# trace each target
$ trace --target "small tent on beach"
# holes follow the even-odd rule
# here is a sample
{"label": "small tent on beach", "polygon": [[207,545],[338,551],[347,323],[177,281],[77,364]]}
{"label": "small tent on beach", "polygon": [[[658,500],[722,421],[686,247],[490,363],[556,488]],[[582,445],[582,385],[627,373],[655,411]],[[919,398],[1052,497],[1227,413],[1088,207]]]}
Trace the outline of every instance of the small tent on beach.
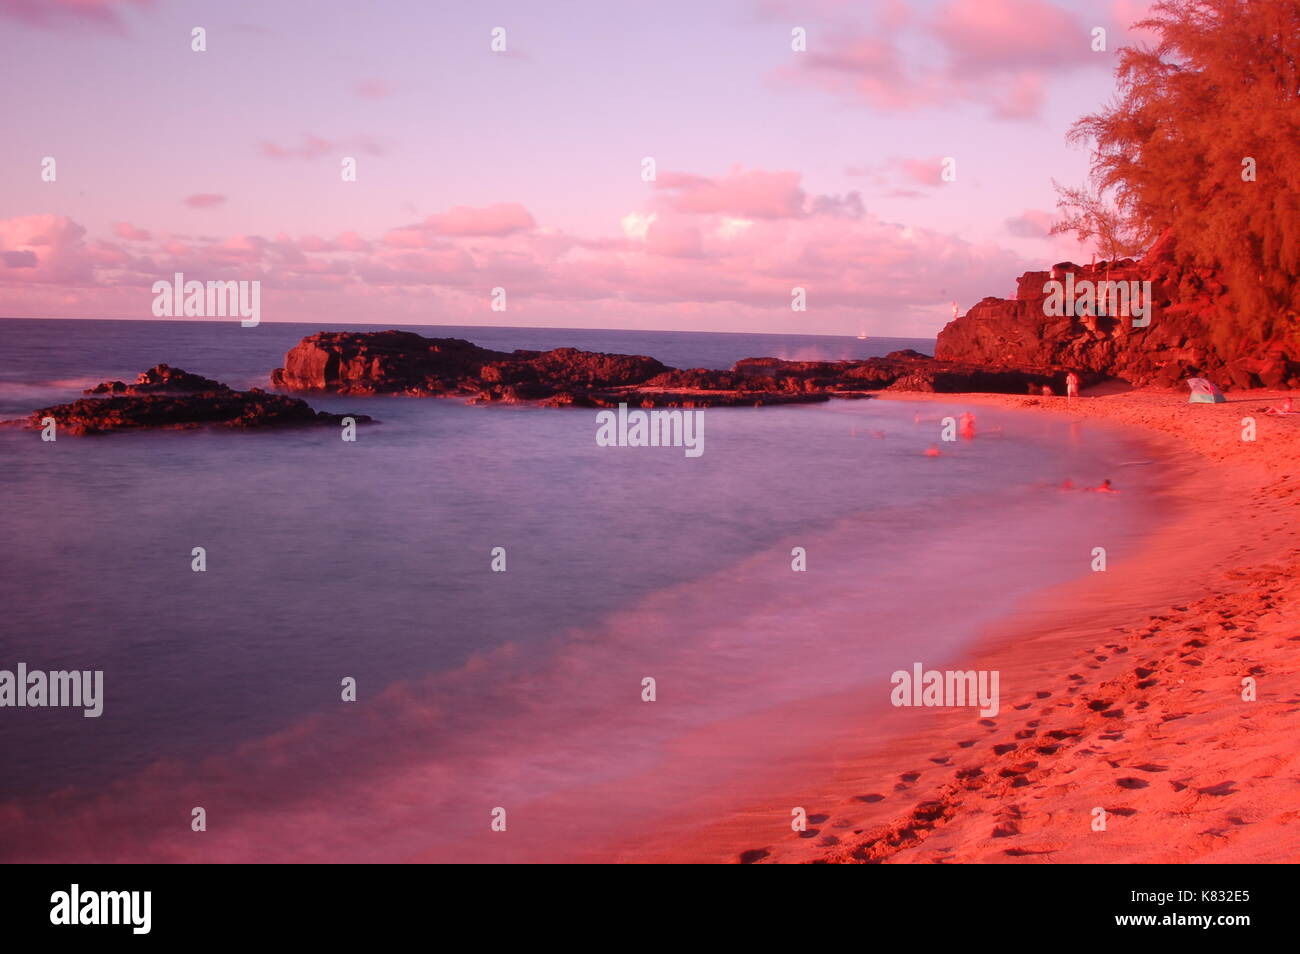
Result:
{"label": "small tent on beach", "polygon": [[1198,377],[1189,378],[1187,383],[1191,390],[1188,403],[1226,403],[1226,398],[1219,388],[1207,379]]}

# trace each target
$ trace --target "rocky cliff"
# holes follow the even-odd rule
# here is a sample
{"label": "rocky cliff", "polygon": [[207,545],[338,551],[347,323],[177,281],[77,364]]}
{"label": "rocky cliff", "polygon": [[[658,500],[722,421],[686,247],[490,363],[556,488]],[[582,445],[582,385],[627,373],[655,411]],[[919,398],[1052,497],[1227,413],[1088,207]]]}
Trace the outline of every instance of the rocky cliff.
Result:
{"label": "rocky cliff", "polygon": [[[985,298],[964,315],[949,323],[937,337],[936,359],[1039,370],[1066,369],[1080,373],[1085,383],[1110,378],[1122,379],[1137,386],[1175,387],[1190,376],[1207,376],[1223,387],[1300,387],[1300,355],[1288,352],[1288,346],[1280,341],[1236,347],[1215,344],[1214,326],[1229,291],[1212,275],[1181,267],[1176,260],[1176,241],[1166,233],[1141,261],[1125,260],[1082,266],[1064,262],[1047,271],[1026,273],[1019,278],[1015,299]],[[1147,327],[1135,327],[1132,314],[1051,317],[1048,313],[1046,283],[1071,275],[1076,286],[1082,281],[1151,282],[1151,313]]]}

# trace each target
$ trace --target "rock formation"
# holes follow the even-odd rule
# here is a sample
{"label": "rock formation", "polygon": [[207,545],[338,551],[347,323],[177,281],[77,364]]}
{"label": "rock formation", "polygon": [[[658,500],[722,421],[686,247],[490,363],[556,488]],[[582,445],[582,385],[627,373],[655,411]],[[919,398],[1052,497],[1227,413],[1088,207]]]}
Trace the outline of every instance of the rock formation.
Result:
{"label": "rock formation", "polygon": [[[944,328],[937,338],[936,359],[994,366],[1074,370],[1088,383],[1106,378],[1122,379],[1136,386],[1176,387],[1190,376],[1206,376],[1225,387],[1300,388],[1300,355],[1290,354],[1281,342],[1270,342],[1241,355],[1216,344],[1215,323],[1228,290],[1211,275],[1178,265],[1174,237],[1167,232],[1139,262],[1129,259],[1086,266],[1064,262],[1045,272],[1027,272],[1019,278],[1015,299],[986,298]],[[1131,315],[1087,317],[1048,317],[1044,284],[1072,273],[1074,281],[1151,281],[1152,312],[1147,327],[1134,327]]]}
{"label": "rock formation", "polygon": [[88,398],[36,410],[21,424],[31,428],[41,428],[46,417],[55,419],[59,434],[85,435],[140,428],[182,429],[212,426],[231,428],[262,428],[340,424],[345,416],[352,417],[358,424],[371,422],[370,416],[358,414],[340,415],[317,411],[300,399],[256,389],[234,391],[225,384],[164,365],[159,365],[139,375],[134,386],[118,381],[104,382],[84,393],[110,395]]}
{"label": "rock formation", "polygon": [[121,394],[132,395],[156,393],[190,393],[210,391],[229,391],[228,386],[220,382],[179,369],[174,369],[166,364],[160,364],[139,374],[134,384],[128,385],[121,381],[106,381],[84,391],[85,394]]}
{"label": "rock formation", "polygon": [[895,352],[885,357],[853,361],[788,361],[772,358],[746,358],[727,370],[669,368],[650,357],[606,354],[564,348],[543,352],[519,350],[509,353],[486,350],[462,339],[428,338],[409,332],[325,332],[308,336],[286,354],[285,366],[272,372],[271,385],[290,391],[328,391],[343,394],[402,394],[414,396],[461,396],[473,402],[539,401],[548,406],[604,407],[624,403],[642,406],[708,406],[801,403],[839,397],[862,397],[885,388],[942,392],[985,391],[1014,393],[1037,392],[1044,384],[1063,389],[1064,372],[982,367],[964,362],[941,362],[912,351]]}

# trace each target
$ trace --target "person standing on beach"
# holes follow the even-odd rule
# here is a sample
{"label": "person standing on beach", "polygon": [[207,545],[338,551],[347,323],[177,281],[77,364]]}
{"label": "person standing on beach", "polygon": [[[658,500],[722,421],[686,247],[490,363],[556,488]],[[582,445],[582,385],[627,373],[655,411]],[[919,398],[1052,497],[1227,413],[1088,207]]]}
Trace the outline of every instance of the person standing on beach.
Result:
{"label": "person standing on beach", "polygon": [[1078,397],[1079,379],[1075,372],[1071,372],[1066,376],[1067,399],[1074,399]]}

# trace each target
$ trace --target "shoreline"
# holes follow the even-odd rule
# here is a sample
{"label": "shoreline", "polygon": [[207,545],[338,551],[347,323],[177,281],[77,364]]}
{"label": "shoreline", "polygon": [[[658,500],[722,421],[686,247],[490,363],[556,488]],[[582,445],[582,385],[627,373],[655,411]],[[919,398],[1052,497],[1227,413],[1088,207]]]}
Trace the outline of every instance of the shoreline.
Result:
{"label": "shoreline", "polygon": [[[1261,412],[1286,392],[1236,392],[1225,405],[1185,405],[1176,391],[1137,391],[1078,400],[997,395],[892,394],[882,399],[953,402],[1041,411],[1121,428],[1162,447],[1179,513],[1133,556],[1088,577],[1045,590],[987,631],[962,665],[1002,672],[1003,710],[989,721],[968,710],[894,710],[898,726],[873,747],[851,726],[828,726],[821,772],[804,764],[804,774],[690,828],[615,848],[613,859],[630,862],[1052,862],[1285,861],[1300,858],[1300,835],[1284,835],[1298,761],[1287,741],[1300,712],[1300,667],[1291,657],[1293,602],[1300,597],[1295,571],[1300,550],[1290,532],[1300,498],[1300,417],[1270,417]],[[1240,680],[1249,675],[1257,681],[1258,702],[1242,702]],[[791,831],[791,806],[806,808],[808,832]],[[1240,440],[1242,416],[1256,418],[1257,441]],[[1093,831],[1096,808],[1104,808],[1107,831]]]}

